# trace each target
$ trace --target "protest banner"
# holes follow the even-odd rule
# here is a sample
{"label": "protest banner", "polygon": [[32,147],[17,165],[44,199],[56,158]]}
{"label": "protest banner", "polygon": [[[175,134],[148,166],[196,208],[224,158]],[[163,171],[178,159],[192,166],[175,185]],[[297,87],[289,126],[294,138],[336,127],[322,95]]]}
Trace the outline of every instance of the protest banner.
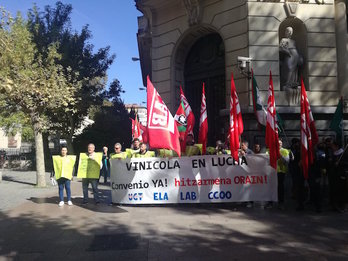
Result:
{"label": "protest banner", "polygon": [[239,161],[235,161],[230,155],[216,155],[210,156],[199,156],[175,158],[135,158],[122,160],[116,159],[111,159],[111,180],[112,202],[122,204],[155,204],[178,203],[212,203],[231,202],[254,201],[277,201],[277,176],[275,171],[269,164],[269,158],[265,155],[252,155],[240,158]]}

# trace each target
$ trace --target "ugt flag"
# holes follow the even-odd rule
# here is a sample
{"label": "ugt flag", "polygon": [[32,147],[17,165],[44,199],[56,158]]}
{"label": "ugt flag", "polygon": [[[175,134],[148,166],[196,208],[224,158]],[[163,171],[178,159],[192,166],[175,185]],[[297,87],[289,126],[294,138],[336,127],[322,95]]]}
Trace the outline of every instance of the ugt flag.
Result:
{"label": "ugt flag", "polygon": [[272,167],[277,170],[277,161],[280,157],[278,132],[276,116],[276,109],[274,95],[274,90],[272,76],[271,72],[270,71],[269,88],[268,95],[267,114],[266,137],[266,144],[269,149],[270,163],[271,167]]}
{"label": "ugt flag", "polygon": [[239,141],[239,137],[243,132],[244,127],[243,124],[241,111],[239,101],[237,94],[233,76],[233,74],[231,74],[231,87],[230,108],[230,126],[229,131],[230,145],[231,155],[232,155],[234,159],[238,161],[238,152],[240,145]]}
{"label": "ugt flag", "polygon": [[314,161],[314,147],[318,140],[318,136],[315,125],[311,110],[307,96],[304,84],[301,78],[301,158],[302,162],[303,174],[306,180],[308,177],[308,171],[309,167]]}
{"label": "ugt flag", "polygon": [[206,153],[207,136],[208,132],[208,124],[207,113],[206,100],[205,93],[204,84],[203,82],[202,97],[201,106],[200,115],[199,132],[198,143],[202,144],[202,154],[205,155]]}
{"label": "ugt flag", "polygon": [[148,138],[149,144],[151,148],[163,148],[173,150],[180,156],[181,154],[180,150],[179,133],[176,123],[173,117],[167,107],[149,79],[149,76],[147,76],[147,108],[148,116],[147,122]]}

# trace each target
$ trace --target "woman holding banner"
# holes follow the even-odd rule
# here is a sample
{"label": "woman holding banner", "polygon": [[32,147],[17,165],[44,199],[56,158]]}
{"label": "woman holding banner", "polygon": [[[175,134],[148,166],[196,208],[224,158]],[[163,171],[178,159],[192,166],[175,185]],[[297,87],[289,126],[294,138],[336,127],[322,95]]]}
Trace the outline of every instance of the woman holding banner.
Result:
{"label": "woman holding banner", "polygon": [[73,174],[75,167],[76,160],[76,156],[72,155],[67,155],[68,151],[66,147],[62,147],[61,150],[61,155],[53,156],[53,163],[55,175],[56,180],[57,180],[59,191],[59,201],[60,199],[59,205],[60,207],[64,206],[64,188],[65,186],[67,197],[67,204],[70,206],[74,205],[73,204],[71,200],[71,193],[70,184]]}

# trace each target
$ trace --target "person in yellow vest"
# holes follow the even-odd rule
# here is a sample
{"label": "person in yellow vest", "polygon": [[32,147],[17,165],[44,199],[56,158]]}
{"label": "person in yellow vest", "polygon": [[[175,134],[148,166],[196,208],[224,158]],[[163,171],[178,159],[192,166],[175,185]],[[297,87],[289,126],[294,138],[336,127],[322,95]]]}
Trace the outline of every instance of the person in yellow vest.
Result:
{"label": "person in yellow vest", "polygon": [[288,149],[283,148],[282,145],[283,144],[281,139],[279,139],[280,157],[277,162],[277,167],[278,187],[278,203],[279,209],[283,209],[284,197],[284,187],[285,175],[287,174],[288,170],[289,157],[290,153]]}
{"label": "person in yellow vest", "polygon": [[147,145],[144,143],[140,143],[140,147],[139,152],[134,154],[134,157],[137,158],[143,158],[152,157],[154,156],[152,151],[148,151],[147,149]]}
{"label": "person in yellow vest", "polygon": [[110,159],[126,159],[127,157],[127,156],[126,152],[122,152],[122,145],[119,143],[115,143],[114,148],[114,153],[111,153],[110,155]]}
{"label": "person in yellow vest", "polygon": [[80,153],[80,159],[77,178],[82,178],[83,200],[83,204],[88,204],[88,187],[91,182],[95,204],[99,204],[98,189],[98,182],[100,174],[100,171],[102,167],[102,161],[103,153],[95,153],[95,145],[92,143],[88,144],[88,149],[87,153]]}
{"label": "person in yellow vest", "polygon": [[201,155],[201,148],[202,144],[195,144],[194,142],[194,138],[192,133],[189,133],[187,136],[186,143],[186,147],[185,154],[186,156],[190,156]]}
{"label": "person in yellow vest", "polygon": [[227,154],[226,150],[225,149],[225,145],[221,140],[217,140],[216,143],[215,154],[218,155],[222,155]]}
{"label": "person in yellow vest", "polygon": [[73,204],[71,200],[71,190],[70,185],[74,170],[76,161],[76,156],[72,155],[67,155],[68,152],[67,147],[63,146],[61,149],[61,155],[57,155],[52,157],[53,159],[53,164],[55,176],[56,179],[58,184],[59,194],[59,200],[60,200],[58,205],[61,207],[64,206],[64,187],[65,187],[67,198],[67,204],[70,206],[74,205]]}

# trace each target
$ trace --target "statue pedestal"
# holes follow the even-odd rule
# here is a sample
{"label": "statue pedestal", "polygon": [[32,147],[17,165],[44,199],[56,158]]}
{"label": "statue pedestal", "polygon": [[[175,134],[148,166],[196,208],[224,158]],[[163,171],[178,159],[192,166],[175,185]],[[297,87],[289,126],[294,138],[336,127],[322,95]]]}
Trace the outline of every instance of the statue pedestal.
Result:
{"label": "statue pedestal", "polygon": [[285,89],[287,102],[288,102],[288,106],[298,106],[300,104],[301,92],[301,87],[299,86],[296,88],[287,88]]}

